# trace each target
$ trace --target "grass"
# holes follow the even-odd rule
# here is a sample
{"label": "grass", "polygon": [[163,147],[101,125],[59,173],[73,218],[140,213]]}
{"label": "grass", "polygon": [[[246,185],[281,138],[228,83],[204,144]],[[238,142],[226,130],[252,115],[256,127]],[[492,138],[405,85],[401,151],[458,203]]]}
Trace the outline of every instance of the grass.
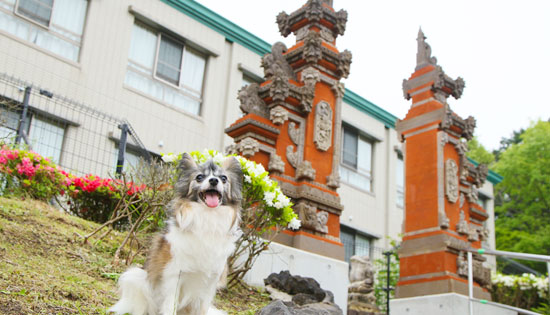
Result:
{"label": "grass", "polygon": [[[97,224],[64,213],[44,203],[30,200],[25,201],[0,197],[0,314],[107,314],[105,310],[116,302],[116,281],[127,266],[115,266],[111,264],[114,252],[123,238],[123,233],[113,232],[101,241],[92,240],[87,244],[83,244],[81,236],[93,231]],[[229,291],[223,290],[216,296],[215,305],[231,314],[253,314],[259,309],[269,303],[269,296],[254,288],[240,288]],[[144,256],[137,256],[134,263],[143,263]],[[144,237],[145,244],[148,237]]]}

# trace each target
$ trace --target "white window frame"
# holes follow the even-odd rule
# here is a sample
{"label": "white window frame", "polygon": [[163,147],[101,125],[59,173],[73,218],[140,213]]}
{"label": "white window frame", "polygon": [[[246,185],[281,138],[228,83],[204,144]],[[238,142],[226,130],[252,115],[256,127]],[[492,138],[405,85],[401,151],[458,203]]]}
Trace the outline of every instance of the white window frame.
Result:
{"label": "white window frame", "polygon": [[[157,39],[155,55],[154,63],[153,68],[153,77],[158,80],[164,83],[172,86],[178,89],[182,89],[182,77],[184,62],[184,57],[187,45],[184,42],[162,32],[157,31]],[[177,43],[182,45],[182,55],[180,61],[180,66],[178,79],[178,83],[177,85],[157,75],[158,65],[159,61],[160,47],[163,36]],[[204,75],[203,78],[204,81]]]}
{"label": "white window frame", "polygon": [[[55,0],[52,0],[52,5],[50,13],[50,16],[48,20],[48,24],[46,25],[42,24],[35,20],[30,17],[26,16],[23,14],[18,12],[19,6],[19,5],[22,0],[17,0],[14,7],[14,14],[30,22],[46,29],[50,29],[51,22],[55,5]],[[39,2],[41,2],[38,0],[34,0]]]}
{"label": "white window frame", "polygon": [[[351,186],[366,192],[373,193],[374,191],[374,185],[373,176],[376,139],[370,136],[364,132],[357,128],[343,122],[342,127],[341,156],[340,157],[340,167],[357,174],[362,177],[366,178],[370,183],[369,189],[357,185],[344,179],[342,179],[343,182]],[[358,165],[354,167],[345,163],[344,160],[344,139],[345,129],[351,130],[356,132],[357,136],[356,138],[357,142],[357,150],[359,150],[359,139],[362,139],[366,142],[370,143],[371,147],[370,167],[370,171],[363,171]]]}
{"label": "white window frame", "polygon": [[[204,86],[208,64],[209,54],[204,52],[189,45],[185,39],[179,39],[162,30],[162,28],[150,26],[150,24],[138,19],[134,19],[133,28],[137,25],[148,30],[156,35],[155,51],[152,69],[128,57],[128,64],[127,71],[131,71],[140,75],[151,75],[150,78],[177,90],[181,94],[199,103],[199,109],[197,114],[191,112],[192,115],[201,116],[203,109],[204,95]],[[177,85],[157,75],[160,47],[163,36],[183,46],[182,50],[181,65]],[[182,77],[184,73],[186,51],[200,56],[204,59],[204,66],[201,85],[201,90],[197,90],[183,83]],[[157,100],[165,103],[167,102],[154,96],[150,96]],[[201,96],[199,97],[193,94],[193,92]],[[150,94],[144,93],[146,95]],[[189,112],[184,109],[184,111]]]}
{"label": "white window frame", "polygon": [[[397,164],[401,160],[403,165],[402,178],[401,177],[402,182],[400,183],[399,183],[397,178],[397,174],[396,175],[396,206],[400,208],[404,208],[405,202],[405,164],[404,157],[400,151],[397,151],[396,162]],[[400,204],[397,201],[399,200],[398,197],[401,194],[403,202],[404,203]],[[396,173],[397,173],[397,167],[396,168]]]}

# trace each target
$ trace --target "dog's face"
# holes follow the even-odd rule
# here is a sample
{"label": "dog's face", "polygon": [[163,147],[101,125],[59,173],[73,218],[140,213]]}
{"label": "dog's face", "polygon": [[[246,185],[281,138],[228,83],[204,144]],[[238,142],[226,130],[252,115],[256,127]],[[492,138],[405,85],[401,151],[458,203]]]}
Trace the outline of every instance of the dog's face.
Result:
{"label": "dog's face", "polygon": [[189,154],[185,153],[182,158],[178,166],[180,173],[178,181],[176,185],[176,192],[179,197],[186,198],[203,204],[211,208],[215,208],[221,205],[235,205],[240,203],[242,198],[242,178],[243,176],[240,164],[236,158],[232,157],[226,158],[221,167],[211,160],[199,165],[197,165]]}

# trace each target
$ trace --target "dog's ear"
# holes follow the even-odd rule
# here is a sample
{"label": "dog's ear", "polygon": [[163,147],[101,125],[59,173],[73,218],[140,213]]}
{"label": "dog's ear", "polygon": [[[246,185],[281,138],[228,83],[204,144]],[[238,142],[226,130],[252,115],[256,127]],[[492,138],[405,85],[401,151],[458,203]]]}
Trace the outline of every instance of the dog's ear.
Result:
{"label": "dog's ear", "polygon": [[182,157],[177,167],[179,171],[194,170],[198,167],[191,155],[187,153],[183,153]]}
{"label": "dog's ear", "polygon": [[235,203],[240,203],[242,199],[242,188],[243,174],[240,163],[237,158],[233,157],[227,157],[224,161],[222,166],[230,179],[230,200]]}
{"label": "dog's ear", "polygon": [[179,163],[178,164],[177,168],[179,172],[178,180],[176,184],[176,189],[177,193],[183,196],[188,196],[190,192],[189,187],[193,177],[193,175],[198,169],[198,167],[194,160],[188,153],[184,153]]}

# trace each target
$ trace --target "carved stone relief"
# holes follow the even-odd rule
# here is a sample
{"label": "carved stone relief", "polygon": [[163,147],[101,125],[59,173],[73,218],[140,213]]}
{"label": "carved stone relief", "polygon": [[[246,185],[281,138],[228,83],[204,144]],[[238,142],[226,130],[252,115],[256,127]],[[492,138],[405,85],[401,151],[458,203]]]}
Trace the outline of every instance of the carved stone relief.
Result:
{"label": "carved stone relief", "polygon": [[430,45],[425,41],[426,37],[421,29],[419,29],[417,40],[418,49],[417,50],[417,61],[416,70],[420,69],[428,65],[436,65],[437,61],[436,57],[431,56],[432,53]]}
{"label": "carved stone relief", "polygon": [[468,241],[473,242],[479,241],[479,234],[480,232],[477,226],[471,225],[469,225],[468,236]]}
{"label": "carved stone relief", "polygon": [[269,94],[274,101],[284,101],[288,97],[290,88],[289,89],[288,76],[280,69],[276,69],[275,74],[272,79],[272,83],[269,86]]}
{"label": "carved stone relief", "polygon": [[[472,262],[472,267],[473,271],[472,272],[474,281],[478,282],[481,286],[486,288],[491,285],[491,270],[488,268],[483,266],[483,262],[475,259]],[[457,258],[457,274],[462,277],[467,278],[468,276],[468,265],[466,256],[466,252],[461,251]]]}
{"label": "carved stone relief", "polygon": [[468,193],[467,196],[468,201],[472,203],[477,203],[478,199],[478,190],[475,185],[471,185]]}
{"label": "carved stone relief", "polygon": [[316,171],[312,166],[310,161],[302,161],[298,166],[296,170],[296,177],[298,180],[302,179],[311,180],[315,180]]}
{"label": "carved stone relief", "polygon": [[284,173],[285,164],[281,157],[274,153],[270,153],[270,159],[268,165],[268,170],[271,172],[275,172]]}
{"label": "carved stone relief", "polygon": [[321,48],[322,44],[322,40],[320,35],[317,31],[310,30],[304,39],[304,48],[302,53],[302,57],[309,63],[316,63],[320,60],[322,56],[322,52]]}
{"label": "carved stone relief", "polygon": [[[277,75],[295,79],[295,73],[283,54],[287,49],[285,44],[281,42],[277,42],[273,44],[271,53],[265,54],[262,58],[261,65],[264,69],[264,74],[265,78],[269,80]],[[278,74],[276,73],[281,72]]]}
{"label": "carved stone relief", "polygon": [[334,172],[331,175],[327,176],[327,186],[331,188],[335,189],[340,187],[340,175]]}
{"label": "carved stone relief", "polygon": [[459,234],[468,235],[469,233],[469,226],[465,219],[465,214],[463,210],[461,210],[459,216],[459,221],[456,227],[456,229]]}
{"label": "carved stone relief", "polygon": [[252,157],[255,153],[259,151],[259,149],[260,145],[258,141],[250,137],[247,137],[240,141],[237,146],[237,150],[244,156],[248,158],[248,157]]}
{"label": "carved stone relief", "polygon": [[285,121],[288,120],[288,112],[284,107],[279,105],[280,106],[273,107],[270,111],[270,120],[276,125],[280,125],[284,124]]}
{"label": "carved stone relief", "polygon": [[267,117],[267,111],[265,102],[258,96],[259,85],[256,83],[252,83],[240,89],[238,93],[238,98],[240,102],[240,109],[245,113],[253,113],[258,115],[262,117]]}
{"label": "carved stone relief", "polygon": [[286,147],[286,157],[288,161],[292,167],[297,168],[298,164],[298,151],[294,151],[294,146],[290,145]]}
{"label": "carved stone relief", "polygon": [[288,130],[289,136],[291,140],[294,144],[298,145],[302,144],[301,137],[300,129],[298,128],[296,128],[296,123],[291,121],[288,126]]}
{"label": "carved stone relief", "polygon": [[342,51],[344,52],[339,53],[338,58],[338,63],[337,68],[342,77],[347,78],[349,75],[350,71],[350,67],[352,60],[352,53],[347,50]]}
{"label": "carved stone relief", "polygon": [[442,229],[448,229],[450,225],[450,220],[447,216],[445,212],[441,213],[440,214],[439,220],[440,220],[439,224]]}
{"label": "carved stone relief", "polygon": [[453,159],[448,159],[445,163],[445,174],[446,194],[447,198],[451,203],[455,203],[458,199],[459,190],[458,183],[459,185],[458,174],[458,167],[456,163]]}
{"label": "carved stone relief", "polygon": [[302,81],[304,82],[304,86],[301,87],[300,108],[304,113],[308,113],[311,111],[313,104],[312,104],[315,94],[315,87],[316,83],[320,81],[320,72],[314,68],[310,67],[302,71],[301,76]]}
{"label": "carved stone relief", "polygon": [[317,104],[315,111],[314,130],[314,137],[313,141],[317,149],[321,151],[327,151],[331,147],[332,141],[332,125],[333,113],[332,109],[328,103],[324,101]]}
{"label": "carved stone relief", "polygon": [[328,219],[328,212],[322,211],[317,212],[316,207],[300,202],[295,207],[298,213],[301,223],[302,227],[315,231],[322,233],[328,233],[328,229],[327,225]]}

